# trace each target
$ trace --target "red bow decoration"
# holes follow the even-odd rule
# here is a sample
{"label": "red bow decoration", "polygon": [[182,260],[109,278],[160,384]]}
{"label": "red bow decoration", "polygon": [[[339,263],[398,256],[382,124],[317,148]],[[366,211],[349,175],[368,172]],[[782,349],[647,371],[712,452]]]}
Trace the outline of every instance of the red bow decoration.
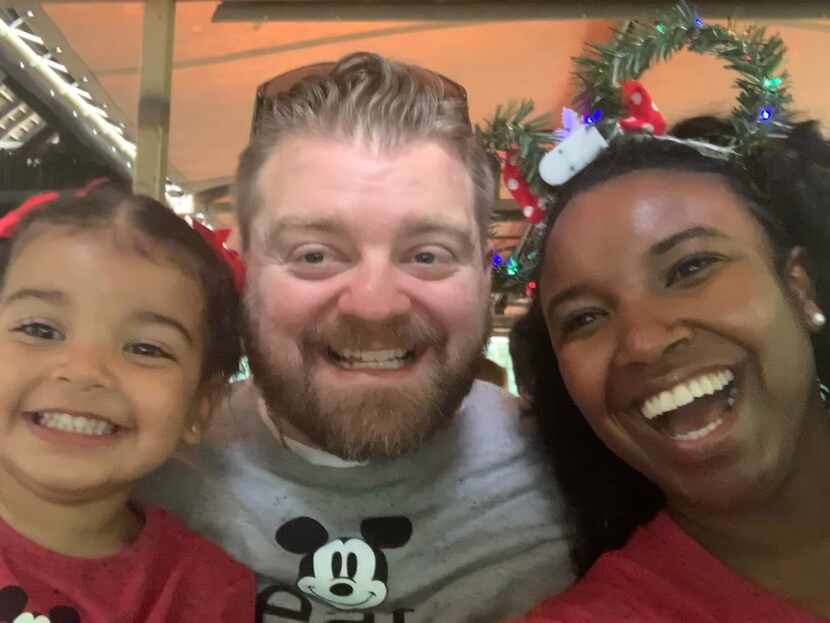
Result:
{"label": "red bow decoration", "polygon": [[518,167],[511,160],[511,156],[504,160],[502,167],[502,177],[505,185],[513,198],[519,205],[525,218],[532,224],[537,224],[542,220],[544,213],[544,209],[540,206],[538,198],[533,192]]}
{"label": "red bow decoration", "polygon": [[18,224],[30,211],[39,206],[50,203],[61,196],[55,192],[45,192],[30,197],[18,207],[5,214],[0,220],[0,238],[8,238],[12,236]]}
{"label": "red bow decoration", "polygon": [[[25,200],[21,205],[7,213],[0,220],[0,238],[8,238],[12,236],[18,224],[32,209],[52,202],[60,198],[60,194],[54,191],[50,191],[34,195]],[[74,194],[73,197],[84,197],[97,188],[111,181],[105,177],[100,177],[92,180]]]}
{"label": "red bow decoration", "polygon": [[241,293],[244,285],[245,271],[245,266],[238,252],[230,248],[225,244],[231,233],[231,229],[225,229],[213,230],[194,219],[190,218],[189,221],[194,230],[201,235],[204,240],[212,247],[221,260],[225,262],[231,270],[235,287]]}
{"label": "red bow decoration", "polygon": [[650,94],[640,82],[635,80],[628,80],[623,83],[622,88],[623,103],[626,108],[627,116],[621,119],[619,123],[624,131],[637,131],[650,133],[656,135],[661,135],[665,134],[667,127],[666,121],[654,103]]}
{"label": "red bow decoration", "polygon": [[91,192],[97,188],[106,184],[110,182],[109,178],[103,177],[98,177],[100,178],[95,178],[90,181],[83,187],[74,194],[74,197],[79,197],[77,198],[85,197]]}

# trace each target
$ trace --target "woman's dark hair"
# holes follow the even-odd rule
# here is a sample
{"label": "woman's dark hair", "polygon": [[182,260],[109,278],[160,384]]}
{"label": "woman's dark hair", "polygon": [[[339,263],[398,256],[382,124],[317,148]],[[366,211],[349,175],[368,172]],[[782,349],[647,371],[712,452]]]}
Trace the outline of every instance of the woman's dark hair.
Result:
{"label": "woman's dark hair", "polygon": [[234,285],[231,269],[199,234],[171,210],[150,197],[123,192],[110,185],[94,189],[86,195],[60,198],[32,209],[18,224],[11,238],[0,242],[0,289],[5,281],[6,270],[20,249],[39,235],[44,227],[55,226],[81,229],[98,228],[122,228],[134,238],[129,243],[134,245],[136,251],[155,261],[173,262],[186,273],[195,277],[202,287],[204,299],[203,318],[205,346],[201,371],[201,382],[226,381],[238,372],[241,355],[240,322],[240,297]]}
{"label": "woman's dark hair", "polygon": [[[559,190],[547,216],[548,233],[559,214],[575,196],[609,179],[640,170],[687,171],[720,175],[765,229],[773,246],[775,263],[779,276],[793,248],[800,247],[805,251],[808,269],[816,289],[816,302],[822,310],[830,308],[830,146],[821,135],[815,122],[797,124],[785,138],[774,140],[755,156],[738,163],[704,156],[684,144],[656,139],[630,139],[616,143]],[[581,577],[602,553],[623,546],[635,528],[650,520],[666,503],[659,488],[612,453],[595,434],[570,397],[561,376],[537,296],[527,314],[519,321],[511,335],[515,348],[529,364],[517,367],[518,383],[528,390],[530,409],[549,448],[556,474],[567,502],[573,540],[572,562]],[[723,144],[729,141],[730,125],[711,116],[687,120],[672,131],[677,136]],[[813,337],[814,354],[819,378],[830,379],[830,334],[825,331]],[[539,268],[546,262],[543,252]]]}

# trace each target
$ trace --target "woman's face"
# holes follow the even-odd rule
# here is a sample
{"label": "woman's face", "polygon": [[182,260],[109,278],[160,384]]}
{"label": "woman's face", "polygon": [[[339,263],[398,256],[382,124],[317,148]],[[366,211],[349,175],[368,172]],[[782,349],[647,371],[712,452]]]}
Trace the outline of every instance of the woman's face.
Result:
{"label": "woman's face", "polygon": [[801,266],[794,259],[781,279],[774,269],[771,245],[764,230],[721,177],[713,174],[645,170],[613,178],[573,197],[551,229],[540,286],[541,303],[558,364],[569,393],[598,436],[615,454],[656,483],[673,503],[723,507],[769,495],[796,469],[795,460],[808,428],[805,412],[822,410],[815,388],[815,367],[804,305],[809,294],[809,283]]}

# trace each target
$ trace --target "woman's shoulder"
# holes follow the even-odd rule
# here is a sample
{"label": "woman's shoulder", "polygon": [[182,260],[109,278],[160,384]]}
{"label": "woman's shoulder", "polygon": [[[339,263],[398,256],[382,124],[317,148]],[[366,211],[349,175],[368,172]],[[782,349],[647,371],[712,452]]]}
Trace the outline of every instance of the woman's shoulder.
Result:
{"label": "woman's shoulder", "polygon": [[684,578],[695,571],[685,551],[688,539],[666,515],[661,514],[635,532],[624,547],[602,555],[584,577],[570,589],[539,604],[522,623],[620,623],[634,621],[641,623],[665,623],[669,621],[693,621],[700,623],[715,621],[694,590],[690,591]]}

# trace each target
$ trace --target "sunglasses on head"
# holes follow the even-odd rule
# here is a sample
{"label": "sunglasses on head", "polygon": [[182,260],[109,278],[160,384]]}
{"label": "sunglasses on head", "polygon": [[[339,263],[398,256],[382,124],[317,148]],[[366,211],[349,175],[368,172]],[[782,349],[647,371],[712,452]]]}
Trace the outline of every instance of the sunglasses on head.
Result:
{"label": "sunglasses on head", "polygon": [[[336,62],[322,62],[297,68],[281,74],[265,82],[257,88],[255,100],[251,132],[252,137],[257,135],[265,117],[271,112],[273,100],[280,94],[287,92],[296,84],[306,78],[315,76],[322,77],[327,76],[335,66]],[[445,94],[448,99],[458,99],[463,100],[465,107],[465,116],[467,124],[471,126],[467,101],[468,97],[466,89],[458,83],[439,73],[429,70],[423,70],[438,78],[444,86]]]}

